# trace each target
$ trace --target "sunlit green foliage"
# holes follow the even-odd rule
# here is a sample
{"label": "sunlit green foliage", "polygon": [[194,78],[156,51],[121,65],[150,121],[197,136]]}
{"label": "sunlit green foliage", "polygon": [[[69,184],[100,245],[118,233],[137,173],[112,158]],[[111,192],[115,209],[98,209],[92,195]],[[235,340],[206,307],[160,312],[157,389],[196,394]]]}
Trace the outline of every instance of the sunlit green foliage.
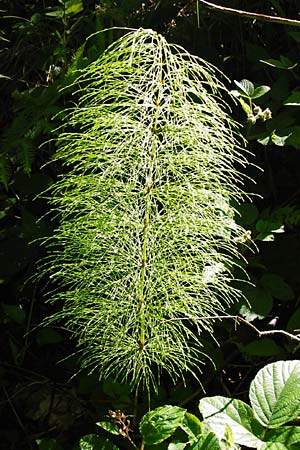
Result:
{"label": "sunlit green foliage", "polygon": [[54,231],[54,239],[48,243],[51,262],[46,266],[52,278],[60,280],[60,288],[53,298],[64,300],[64,309],[56,316],[63,318],[84,347],[83,366],[98,370],[102,378],[112,374],[130,382],[132,386],[155,384],[163,368],[174,380],[189,370],[197,376],[202,356],[198,337],[203,329],[212,332],[212,319],[240,294],[230,284],[232,269],[239,255],[237,245],[242,239],[243,229],[236,224],[230,201],[240,199],[238,164],[246,164],[236,138],[236,127],[225,111],[225,104],[218,97],[223,87],[214,68],[180,48],[167,43],[165,39],[153,31],[141,29],[127,34],[113,45],[97,60],[83,71],[77,80],[80,98],[79,103],[68,114],[66,121],[68,130],[61,133],[56,158],[62,160],[69,171],[51,189],[51,204],[59,214],[60,226]]}

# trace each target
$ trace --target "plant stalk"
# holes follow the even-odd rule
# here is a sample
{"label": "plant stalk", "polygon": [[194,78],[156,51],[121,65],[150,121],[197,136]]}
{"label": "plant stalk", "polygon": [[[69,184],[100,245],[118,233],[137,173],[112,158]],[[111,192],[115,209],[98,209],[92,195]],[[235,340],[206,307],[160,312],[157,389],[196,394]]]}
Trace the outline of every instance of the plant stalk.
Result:
{"label": "plant stalk", "polygon": [[162,50],[160,47],[160,55],[161,59],[160,64],[160,70],[158,84],[158,90],[152,129],[152,137],[149,158],[149,168],[146,176],[144,192],[145,198],[145,210],[142,240],[142,250],[141,267],[139,289],[138,293],[140,326],[139,335],[139,347],[140,351],[143,351],[146,342],[145,329],[145,310],[146,294],[145,289],[147,272],[148,256],[147,252],[148,246],[149,232],[151,228],[151,211],[153,198],[153,194],[155,171],[157,152],[157,130],[159,111],[161,100],[163,79],[162,72],[163,63],[162,58]]}

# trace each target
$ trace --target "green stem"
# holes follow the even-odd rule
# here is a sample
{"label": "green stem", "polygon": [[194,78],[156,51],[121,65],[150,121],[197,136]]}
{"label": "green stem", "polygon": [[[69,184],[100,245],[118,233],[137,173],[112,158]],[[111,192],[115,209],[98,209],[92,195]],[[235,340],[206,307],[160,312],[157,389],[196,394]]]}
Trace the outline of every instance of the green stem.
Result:
{"label": "green stem", "polygon": [[153,121],[152,132],[152,138],[151,147],[149,155],[149,167],[147,172],[144,190],[145,198],[145,208],[144,223],[142,237],[142,253],[140,279],[138,292],[139,312],[139,347],[141,352],[146,344],[145,327],[145,289],[148,258],[148,237],[151,225],[151,213],[153,192],[153,188],[157,149],[157,137],[156,139],[160,102],[161,104],[162,84],[162,68],[163,64],[162,57],[162,50],[160,54],[161,61],[160,62],[161,70],[159,76],[159,85],[156,103],[156,108]]}

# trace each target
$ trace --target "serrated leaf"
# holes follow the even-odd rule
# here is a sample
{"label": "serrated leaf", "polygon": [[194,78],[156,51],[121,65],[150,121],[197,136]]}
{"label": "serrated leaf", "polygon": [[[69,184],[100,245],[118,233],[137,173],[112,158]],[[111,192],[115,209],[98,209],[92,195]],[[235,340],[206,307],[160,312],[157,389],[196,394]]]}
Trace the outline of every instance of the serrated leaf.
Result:
{"label": "serrated leaf", "polygon": [[190,413],[186,413],[180,426],[185,432],[188,436],[190,440],[197,438],[201,433],[202,431],[201,423],[199,419],[194,415]]}
{"label": "serrated leaf", "polygon": [[232,399],[220,396],[201,398],[199,405],[200,412],[203,416],[205,421],[220,440],[225,439],[226,426],[230,426],[234,442],[243,445],[256,448],[263,443],[260,438],[263,434],[264,430],[260,423],[255,418],[252,410],[249,405],[237,399]]}
{"label": "serrated leaf", "polygon": [[291,450],[291,448],[286,446],[286,445],[281,443],[275,442],[266,442],[261,446],[259,450]]}
{"label": "serrated leaf", "polygon": [[93,434],[88,435],[84,436],[80,439],[79,444],[80,450],[119,450],[119,449],[113,442],[106,438]]}
{"label": "serrated leaf", "polygon": [[222,450],[222,448],[219,441],[217,437],[213,432],[209,432],[209,433],[202,436],[199,439],[195,444],[190,447],[189,446],[189,450]]}
{"label": "serrated leaf", "polygon": [[183,424],[184,418],[186,413],[185,409],[176,406],[164,405],[166,406],[159,407],[152,411],[150,411],[143,416],[140,423],[140,431],[146,445],[155,445],[160,443],[171,436],[175,432],[177,428]]}
{"label": "serrated leaf", "polygon": [[265,435],[265,440],[269,442],[273,442],[282,443],[288,446],[300,442],[300,427],[296,426],[283,426],[276,429],[268,430]]}
{"label": "serrated leaf", "polygon": [[238,91],[241,93],[239,94],[247,97],[252,97],[253,94],[255,89],[253,83],[250,81],[246,79],[244,79],[239,82],[235,80],[234,81],[234,82],[238,88]]}
{"label": "serrated leaf", "polygon": [[241,347],[242,354],[243,353],[245,353],[249,355],[256,356],[272,356],[279,355],[284,353],[284,349],[276,344],[274,340],[269,338],[262,338],[260,339],[256,339],[252,341],[248,344],[244,346]]}
{"label": "serrated leaf", "polygon": [[115,435],[119,435],[119,427],[111,422],[105,421],[100,421],[102,422],[97,422],[96,425],[100,427],[110,433]]}
{"label": "serrated leaf", "polygon": [[296,90],[294,91],[292,91],[292,92],[284,102],[283,105],[288,106],[300,106],[300,91]]}
{"label": "serrated leaf", "polygon": [[259,282],[264,288],[266,290],[270,292],[273,297],[280,300],[286,301],[290,301],[294,299],[294,293],[292,288],[284,281],[282,277],[276,274],[271,273],[267,273],[262,276]]}
{"label": "serrated leaf", "polygon": [[293,361],[280,361],[269,364],[259,371],[250,386],[250,390],[249,395],[251,404],[256,418],[263,425],[269,428],[275,428],[288,422],[295,419],[300,413],[300,361],[297,360]]}
{"label": "serrated leaf", "polygon": [[261,86],[256,87],[251,97],[253,99],[259,98],[266,94],[266,93],[270,91],[271,88],[270,87],[265,85],[261,85]]}

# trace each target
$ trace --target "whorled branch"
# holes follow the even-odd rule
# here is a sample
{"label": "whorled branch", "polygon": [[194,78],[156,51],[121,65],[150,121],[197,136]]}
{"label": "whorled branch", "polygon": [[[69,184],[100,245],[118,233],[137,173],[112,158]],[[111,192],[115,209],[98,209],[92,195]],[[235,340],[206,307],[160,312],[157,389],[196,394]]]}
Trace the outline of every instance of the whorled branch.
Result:
{"label": "whorled branch", "polygon": [[[203,356],[198,338],[203,329],[213,333],[213,320],[204,318],[222,313],[228,304],[236,300],[241,295],[231,284],[233,271],[240,258],[239,246],[245,232],[234,221],[235,211],[231,203],[240,201],[242,177],[236,167],[248,164],[238,139],[238,128],[228,114],[220,93],[226,89],[218,79],[217,70],[204,61],[189,54],[181,48],[167,43],[165,39],[153,31],[140,29],[125,35],[115,43],[96,61],[82,71],[77,78],[79,104],[67,113],[66,124],[69,130],[61,133],[56,158],[62,161],[68,170],[50,190],[49,200],[58,215],[58,223],[52,239],[48,240],[49,262],[45,262],[45,267],[59,283],[58,291],[52,293],[52,299],[63,301],[63,310],[54,317],[63,320],[76,335],[83,349],[82,366],[99,371],[100,376],[114,376],[130,382],[133,387],[156,385],[163,369],[174,379],[189,371],[197,377]],[[172,321],[184,315],[189,321]],[[205,319],[200,323],[197,319],[200,315]]]}

